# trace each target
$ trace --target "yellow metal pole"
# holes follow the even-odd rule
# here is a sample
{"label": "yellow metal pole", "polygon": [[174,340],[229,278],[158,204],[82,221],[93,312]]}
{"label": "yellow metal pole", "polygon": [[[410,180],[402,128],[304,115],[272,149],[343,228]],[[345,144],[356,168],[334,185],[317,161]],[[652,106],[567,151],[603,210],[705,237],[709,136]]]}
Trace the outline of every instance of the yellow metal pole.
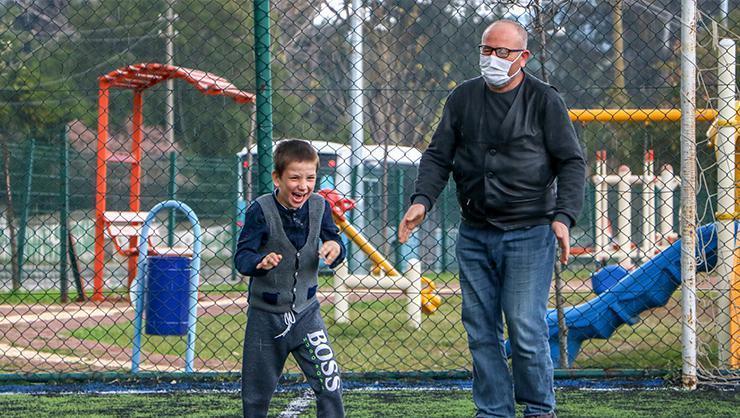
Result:
{"label": "yellow metal pole", "polygon": [[391,276],[400,277],[401,275],[388,261],[385,257],[384,258],[367,239],[349,223],[346,219],[341,219],[333,213],[333,217],[337,225],[343,233],[359,247],[363,252],[367,254],[374,264],[378,265],[387,275]]}
{"label": "yellow metal pole", "polygon": [[[740,250],[735,244],[734,263],[731,273],[729,291],[730,291],[729,300],[729,367],[737,369],[740,368]],[[735,155],[735,200],[734,213],[722,213],[716,214],[716,220],[740,221],[740,141],[738,141],[738,130],[740,126],[740,101],[736,101],[736,112],[735,121],[715,119],[707,132],[710,145],[716,148],[718,131],[720,127],[731,126],[735,127],[735,142],[736,146]],[[735,241],[737,244],[737,235]]]}
{"label": "yellow metal pole", "polygon": [[[571,109],[569,113],[571,120],[575,122],[645,122],[650,121],[661,122],[675,122],[680,121],[681,113],[679,109],[666,108],[642,109],[600,109]],[[717,111],[714,109],[697,109],[696,116],[696,121],[711,121],[717,118]]]}
{"label": "yellow metal pole", "polygon": [[[734,260],[735,262],[731,279],[730,294],[730,357],[730,367],[736,369],[740,368],[740,248],[737,247],[737,233],[735,239],[736,244],[734,254]],[[736,165],[735,178],[735,222],[737,222],[738,214],[740,214],[740,143],[736,141],[735,161]],[[738,127],[736,125],[736,136]]]}
{"label": "yellow metal pole", "polygon": [[732,369],[740,369],[740,278],[740,263],[737,262],[740,260],[740,249],[736,248],[734,254],[735,260],[730,291],[730,357],[729,362]]}

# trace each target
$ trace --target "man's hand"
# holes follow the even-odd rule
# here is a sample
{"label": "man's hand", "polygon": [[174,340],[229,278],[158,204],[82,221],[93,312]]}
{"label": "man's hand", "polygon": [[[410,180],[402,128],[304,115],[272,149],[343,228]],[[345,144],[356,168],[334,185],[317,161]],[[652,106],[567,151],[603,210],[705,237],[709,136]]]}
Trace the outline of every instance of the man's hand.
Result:
{"label": "man's hand", "polygon": [[418,203],[416,204],[412,204],[407,211],[399,226],[398,237],[400,243],[405,243],[408,239],[411,232],[421,224],[425,217],[426,213],[426,209],[424,205]]}
{"label": "man's hand", "polygon": [[324,242],[319,250],[319,254],[327,265],[331,265],[341,252],[341,247],[337,242],[333,240],[328,241]]}
{"label": "man's hand", "polygon": [[561,250],[560,261],[562,264],[566,265],[568,261],[570,251],[570,247],[569,228],[563,223],[558,221],[554,221],[551,226],[554,233],[558,241],[559,246]]}
{"label": "man's hand", "polygon": [[263,258],[260,262],[255,268],[265,270],[270,270],[278,265],[282,259],[282,255],[272,252]]}

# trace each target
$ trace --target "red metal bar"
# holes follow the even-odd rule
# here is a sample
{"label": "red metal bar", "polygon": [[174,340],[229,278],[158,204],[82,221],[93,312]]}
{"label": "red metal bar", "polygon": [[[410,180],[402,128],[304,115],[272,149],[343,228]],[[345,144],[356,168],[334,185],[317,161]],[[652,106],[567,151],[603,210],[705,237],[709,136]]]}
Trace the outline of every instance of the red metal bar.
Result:
{"label": "red metal bar", "polygon": [[[132,143],[131,154],[133,161],[131,165],[130,182],[130,193],[129,206],[131,211],[136,212],[140,212],[141,174],[141,149],[142,135],[143,113],[143,92],[138,90],[134,92],[133,101],[132,132]],[[128,259],[128,284],[131,285],[136,275],[138,256],[135,250],[138,244],[138,237],[134,236],[129,239],[129,249],[132,254]]]}
{"label": "red metal bar", "polygon": [[104,213],[106,209],[107,177],[107,152],[109,104],[109,87],[107,81],[101,80],[99,84],[98,115],[97,167],[96,168],[96,195],[95,200],[96,204],[94,272],[93,282],[94,290],[92,298],[93,301],[101,301],[104,299],[103,294],[104,256],[105,238],[105,226]]}

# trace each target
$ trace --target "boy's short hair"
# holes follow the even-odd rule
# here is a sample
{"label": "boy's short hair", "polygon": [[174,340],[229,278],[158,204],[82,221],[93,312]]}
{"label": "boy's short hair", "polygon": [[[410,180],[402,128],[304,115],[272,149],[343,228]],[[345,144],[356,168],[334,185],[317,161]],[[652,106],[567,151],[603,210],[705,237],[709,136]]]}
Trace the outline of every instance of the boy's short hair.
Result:
{"label": "boy's short hair", "polygon": [[276,146],[274,152],[274,169],[278,176],[281,176],[289,164],[295,162],[316,162],[317,170],[319,163],[319,155],[312,145],[306,141],[294,139],[280,141]]}

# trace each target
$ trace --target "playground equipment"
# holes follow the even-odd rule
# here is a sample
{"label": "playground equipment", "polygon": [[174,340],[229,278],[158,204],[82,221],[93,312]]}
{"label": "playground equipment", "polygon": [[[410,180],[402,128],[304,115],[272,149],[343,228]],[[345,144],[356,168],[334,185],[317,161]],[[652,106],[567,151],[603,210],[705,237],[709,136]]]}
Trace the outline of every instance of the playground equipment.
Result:
{"label": "playground equipment", "polygon": [[[138,260],[138,273],[132,287],[135,291],[135,297],[131,299],[135,308],[134,333],[132,355],[132,374],[139,371],[141,352],[141,339],[145,295],[147,302],[147,333],[158,335],[182,335],[181,316],[187,313],[187,344],[185,358],[185,372],[189,373],[193,371],[193,366],[196,336],[197,304],[200,264],[201,242],[201,228],[197,217],[190,207],[179,201],[170,200],[156,204],[148,214],[141,227],[137,251],[142,255]],[[157,213],[166,208],[181,210],[193,225],[194,238],[192,259],[178,256],[158,257],[157,265],[166,270],[168,264],[171,275],[174,270],[189,271],[189,278],[186,290],[182,284],[173,282],[171,277],[161,277],[165,286],[154,284],[152,273],[155,269],[150,268],[147,274],[149,231]],[[158,322],[157,326],[151,326],[149,322],[156,318]],[[185,302],[181,297],[187,298],[187,311],[184,310]],[[178,294],[181,299],[177,299]]]}
{"label": "playground equipment", "polygon": [[[707,135],[717,139],[709,142],[717,148],[718,190],[717,194],[718,210],[715,216],[718,236],[715,240],[719,289],[717,323],[718,357],[722,365],[740,369],[740,283],[740,251],[732,231],[740,212],[740,160],[737,139],[740,122],[740,107],[736,101],[735,56],[734,40],[722,39],[720,43],[720,52],[718,81],[719,93],[718,109],[695,109],[696,121],[713,122]],[[681,120],[681,111],[677,109],[574,109],[569,112],[571,120],[581,122],[666,122],[676,122]],[[693,280],[687,280],[688,288],[682,292],[687,299],[684,305],[684,316],[694,311],[695,307]],[[695,349],[690,347],[684,353],[684,370],[695,368]],[[684,334],[688,341],[696,339],[696,330],[684,325]],[[655,258],[678,245],[674,243]],[[640,271],[644,266],[627,276],[625,280]],[[557,330],[556,324],[550,321],[551,330]],[[602,231],[607,226],[601,224]]]}
{"label": "playground equipment", "polygon": [[[615,274],[624,276],[613,276],[613,282],[599,289],[599,295],[583,304],[571,307],[565,309],[565,319],[568,330],[568,355],[570,365],[575,360],[584,341],[592,338],[607,339],[624,323],[635,325],[639,320],[639,314],[648,309],[664,306],[681,283],[681,243],[679,239],[656,256],[629,273],[623,268],[612,266],[598,273],[604,275]],[[714,223],[700,227],[697,233],[697,271],[709,271],[717,264],[717,234]],[[556,309],[549,309],[546,318],[549,330],[550,353],[554,364],[558,364],[560,356],[558,337],[559,329]],[[734,354],[740,361],[740,351]],[[597,281],[604,283],[603,277]],[[738,222],[735,226],[737,232]],[[507,340],[507,353],[509,348]]]}
{"label": "playground equipment", "polygon": [[[143,115],[143,91],[169,79],[183,79],[204,94],[214,96],[221,95],[229,97],[238,103],[252,103],[256,100],[254,95],[238,89],[227,80],[210,73],[186,68],[155,63],[144,63],[128,66],[115,70],[99,78],[98,117],[98,129],[95,218],[94,290],[92,300],[99,301],[104,300],[103,291],[106,234],[113,242],[116,252],[128,259],[128,281],[129,287],[136,276],[137,260],[139,253],[137,242],[143,224],[150,214],[140,211],[141,167],[141,150]],[[107,148],[108,135],[109,97],[111,88],[128,89],[133,90],[132,145],[130,152],[125,154],[111,153]],[[130,190],[128,211],[106,211],[107,177],[107,166],[109,162],[130,164]],[[188,255],[188,249],[157,248],[147,246],[150,255]]]}
{"label": "playground equipment", "polygon": [[436,287],[434,283],[421,275],[421,264],[419,260],[409,261],[410,267],[404,276],[395,269],[385,257],[378,252],[366,238],[349,223],[343,214],[354,207],[354,203],[351,199],[343,198],[334,190],[322,190],[318,192],[329,202],[332,209],[332,215],[340,230],[366,254],[375,264],[379,268],[373,269],[375,273],[368,275],[350,275],[345,261],[337,269],[334,279],[334,292],[335,317],[336,323],[349,323],[349,303],[345,296],[350,289],[361,287],[369,289],[377,288],[386,289],[401,289],[408,297],[407,310],[412,326],[418,329],[421,325],[421,313],[432,314],[442,302],[440,297],[435,294]]}
{"label": "playground equipment", "polygon": [[[646,261],[675,241],[679,235],[673,229],[674,206],[673,201],[674,193],[680,185],[680,179],[674,174],[672,166],[664,164],[659,175],[655,177],[654,164],[654,150],[648,150],[645,155],[642,175],[634,175],[626,165],[620,166],[617,174],[606,175],[606,150],[596,152],[596,173],[592,178],[596,189],[595,206],[596,216],[595,247],[580,253],[593,253],[593,258],[604,264],[611,258],[622,260],[636,258]],[[642,208],[641,215],[642,219],[637,221],[642,224],[642,242],[638,244],[631,243],[630,234],[632,228],[631,187],[642,186],[641,197]],[[617,209],[616,236],[613,245],[609,242],[611,225],[608,215],[608,186],[616,186],[618,194],[617,201]],[[660,200],[658,215],[656,220],[656,189]]]}

